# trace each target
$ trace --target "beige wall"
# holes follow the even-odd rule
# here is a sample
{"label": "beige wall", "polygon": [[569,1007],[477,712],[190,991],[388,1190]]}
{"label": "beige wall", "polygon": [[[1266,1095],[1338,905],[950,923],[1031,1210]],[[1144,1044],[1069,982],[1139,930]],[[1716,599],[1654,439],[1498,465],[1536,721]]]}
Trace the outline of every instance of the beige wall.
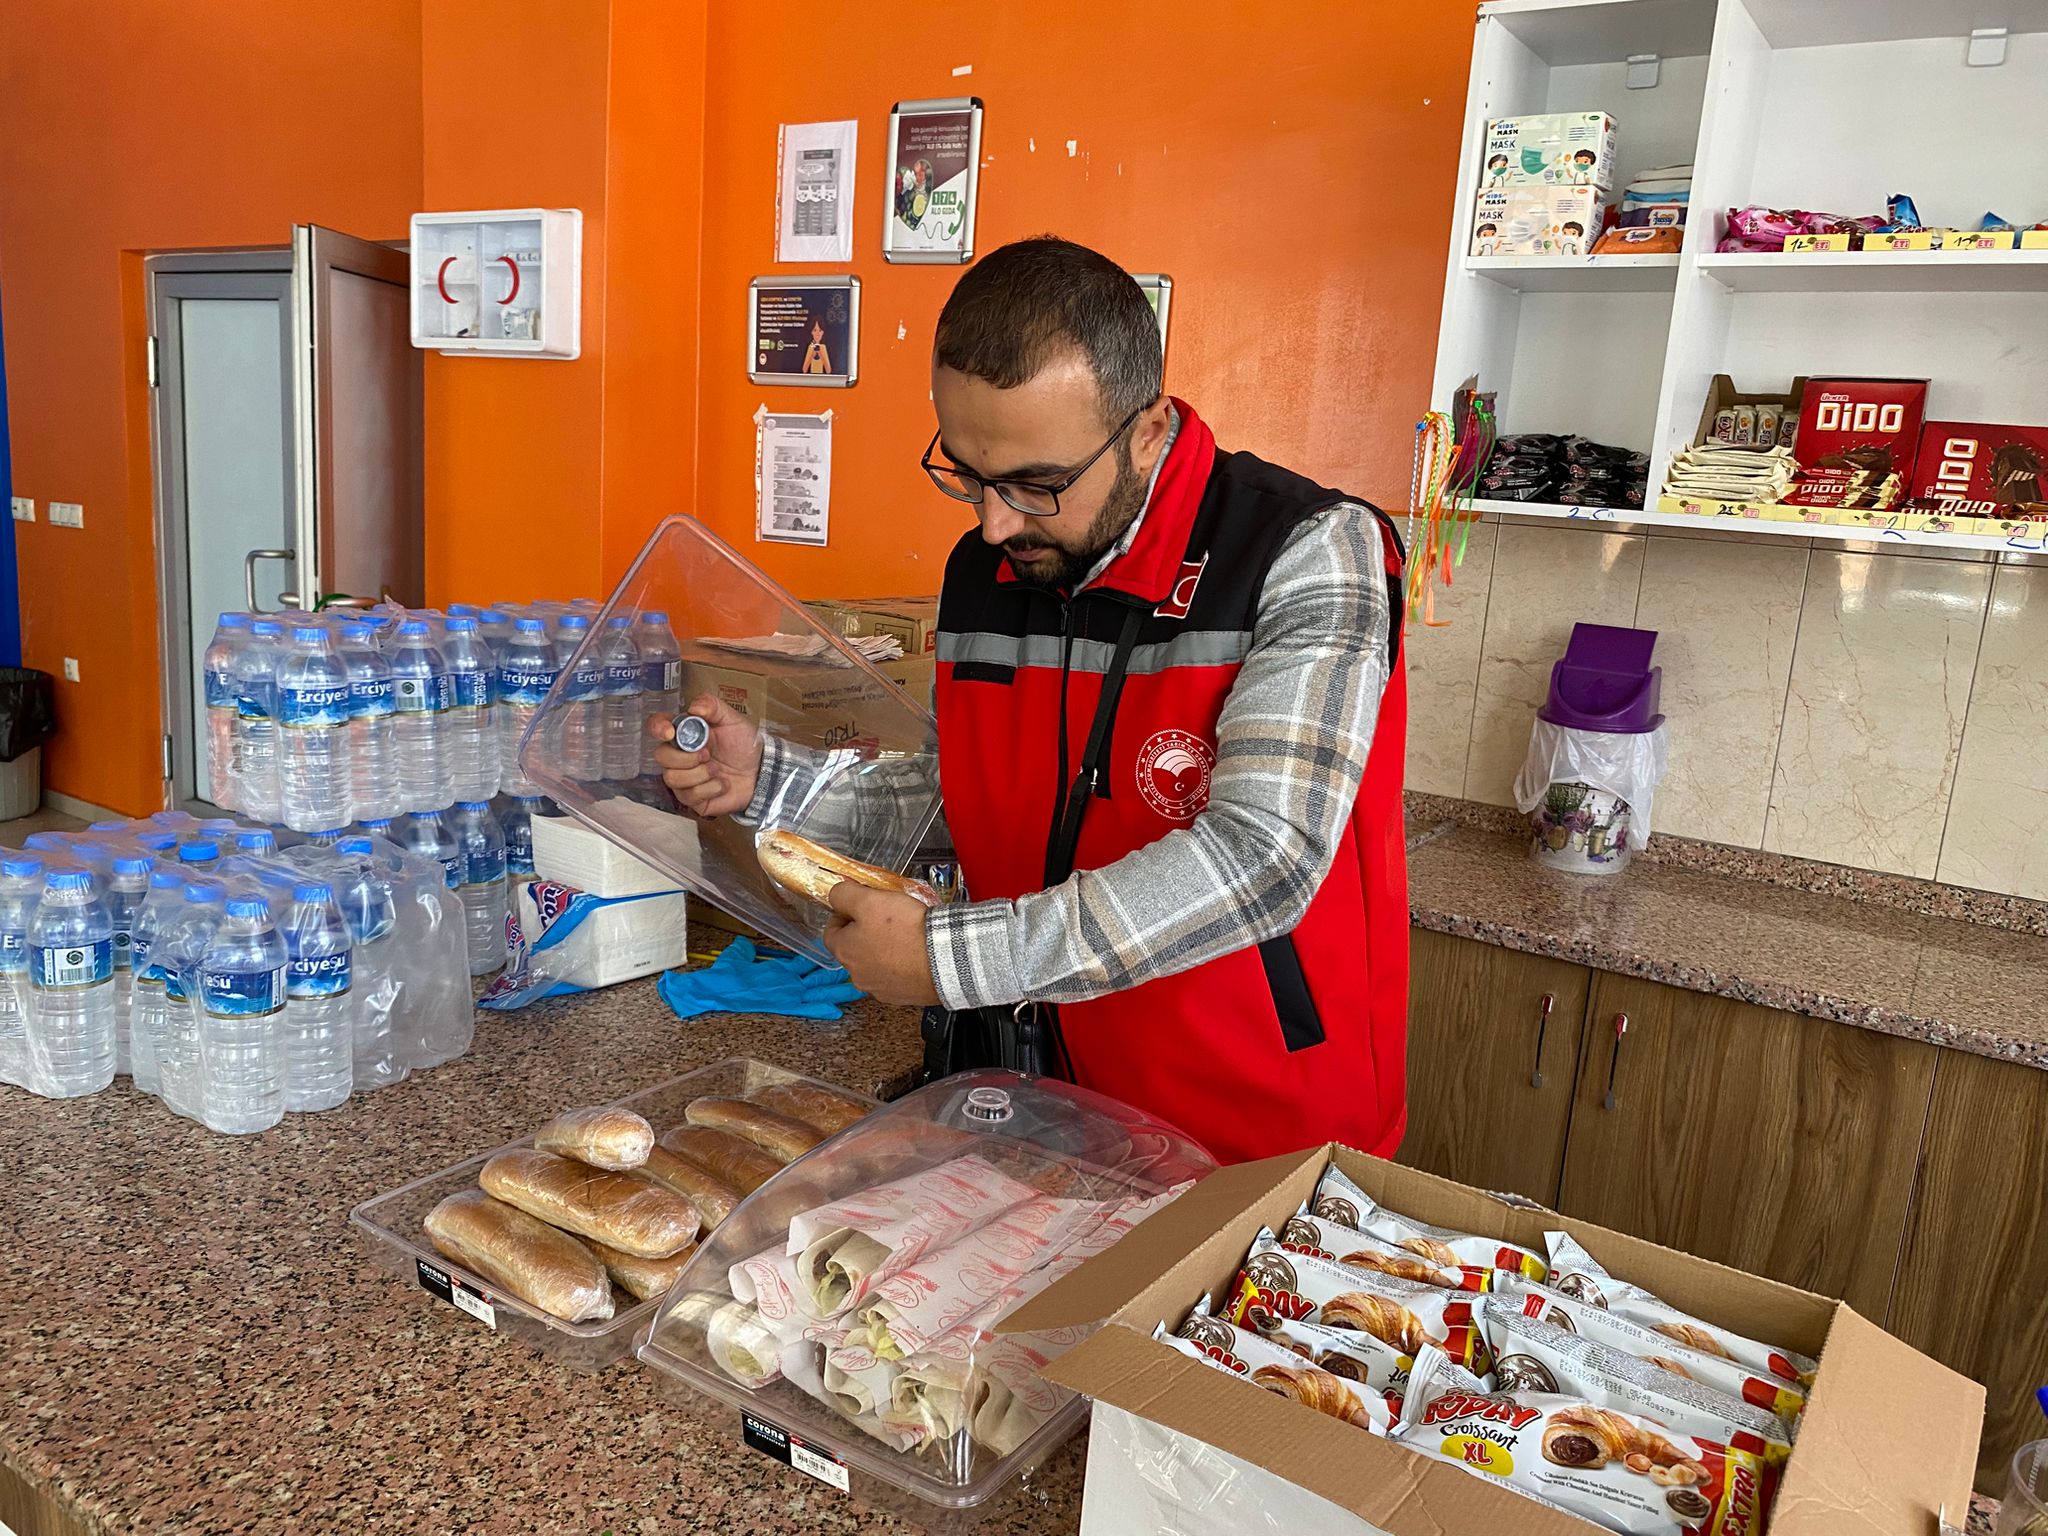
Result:
{"label": "beige wall", "polygon": [[1409,788],[1505,805],[1550,671],[1577,620],[1656,628],[1673,766],[1655,801],[1655,830],[2036,898],[2048,898],[2048,558],[1897,549],[1771,535],[1622,530],[1519,519],[1478,525],[1435,615],[1448,626],[1411,630]]}

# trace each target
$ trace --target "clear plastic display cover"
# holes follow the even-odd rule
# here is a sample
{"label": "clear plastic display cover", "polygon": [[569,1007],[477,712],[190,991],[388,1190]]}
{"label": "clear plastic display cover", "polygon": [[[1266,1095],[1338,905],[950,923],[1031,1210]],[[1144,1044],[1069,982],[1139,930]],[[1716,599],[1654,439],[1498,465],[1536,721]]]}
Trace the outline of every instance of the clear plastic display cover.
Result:
{"label": "clear plastic display cover", "polygon": [[1203,1149],[1163,1122],[1081,1087],[994,1070],[957,1074],[884,1107],[764,1186],[705,1241],[657,1313],[638,1354],[677,1397],[720,1402],[755,1420],[828,1453],[847,1469],[856,1496],[919,1514],[968,1510],[1053,1449],[1081,1422],[1085,1401],[1043,1380],[1042,1367],[1093,1329],[1000,1335],[997,1325],[1023,1301],[1120,1238],[1216,1164]]}
{"label": "clear plastic display cover", "polygon": [[[557,675],[524,735],[519,758],[524,772],[567,811],[716,905],[820,963],[833,963],[821,940],[829,912],[784,892],[763,873],[755,851],[760,835],[786,828],[849,857],[897,871],[909,864],[938,811],[936,725],[928,706],[930,662],[922,657],[873,664],[792,596],[692,518],[664,520]],[[613,681],[621,677],[615,618],[644,646],[639,689],[630,706],[636,736],[651,714],[667,718],[705,694],[714,697],[774,738],[754,804],[742,813],[703,821],[685,813],[661,782],[642,743],[635,771],[626,771],[620,756],[589,747],[591,731],[603,734]],[[677,646],[673,660],[643,644],[660,615]]]}

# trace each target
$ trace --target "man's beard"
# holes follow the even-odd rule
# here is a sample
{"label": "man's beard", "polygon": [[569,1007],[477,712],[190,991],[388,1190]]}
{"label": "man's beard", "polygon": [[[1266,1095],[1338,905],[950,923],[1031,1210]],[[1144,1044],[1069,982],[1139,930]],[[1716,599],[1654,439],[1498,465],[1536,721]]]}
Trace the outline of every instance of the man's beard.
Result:
{"label": "man's beard", "polygon": [[1117,478],[1078,546],[1069,546],[1031,531],[1005,542],[1004,551],[1046,549],[1056,551],[1052,559],[1025,564],[1011,558],[1009,567],[1018,581],[1041,587],[1069,591],[1117,541],[1142,509],[1146,488],[1130,458],[1127,444],[1121,442],[1116,450]]}

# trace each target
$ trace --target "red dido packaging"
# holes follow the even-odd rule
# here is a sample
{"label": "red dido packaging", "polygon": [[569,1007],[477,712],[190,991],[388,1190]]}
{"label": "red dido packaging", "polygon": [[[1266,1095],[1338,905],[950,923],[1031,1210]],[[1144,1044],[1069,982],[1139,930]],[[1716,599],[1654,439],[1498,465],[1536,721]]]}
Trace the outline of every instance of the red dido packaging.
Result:
{"label": "red dido packaging", "polygon": [[1962,516],[2048,518],[2048,427],[1931,421],[1922,428],[1914,470],[1908,482],[1916,508]]}
{"label": "red dido packaging", "polygon": [[1784,501],[1795,505],[1888,508],[1912,480],[1921,433],[1927,381],[1880,379],[1811,379],[1804,394],[1794,451],[1800,469]]}

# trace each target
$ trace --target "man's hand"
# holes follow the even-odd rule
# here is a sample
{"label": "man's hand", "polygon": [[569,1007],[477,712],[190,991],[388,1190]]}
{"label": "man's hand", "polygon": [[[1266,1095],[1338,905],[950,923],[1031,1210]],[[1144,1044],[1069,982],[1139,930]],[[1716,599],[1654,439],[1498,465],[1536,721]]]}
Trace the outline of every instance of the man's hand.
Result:
{"label": "man's hand", "polygon": [[939,1001],[931,976],[926,945],[926,906],[911,896],[876,890],[843,879],[829,892],[833,915],[825,935],[826,945],[857,986],[884,1004],[929,1005]]}
{"label": "man's hand", "polygon": [[648,716],[646,733],[664,744],[653,753],[663,781],[686,811],[707,819],[743,811],[752,800],[762,758],[760,729],[712,695],[703,695],[691,702],[685,712],[703,718],[712,731],[708,746],[696,752],[683,752],[674,745],[674,720],[661,716]]}

